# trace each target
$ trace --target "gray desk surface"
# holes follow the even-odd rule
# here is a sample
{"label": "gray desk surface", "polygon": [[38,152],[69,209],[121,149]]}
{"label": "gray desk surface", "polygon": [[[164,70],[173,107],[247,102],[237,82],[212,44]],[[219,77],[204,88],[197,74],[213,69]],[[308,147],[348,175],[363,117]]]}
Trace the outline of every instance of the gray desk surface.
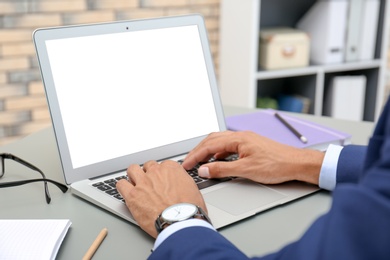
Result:
{"label": "gray desk surface", "polygon": [[[24,186],[0,189],[0,219],[68,218],[72,221],[72,225],[59,251],[58,259],[81,259],[102,228],[108,227],[108,235],[96,253],[93,259],[146,259],[150,253],[154,240],[137,227],[111,214],[80,199],[69,192],[62,194],[54,185],[49,185],[52,201],[50,205],[46,204],[42,184],[30,184]],[[320,215],[330,209],[331,197],[327,191],[321,191],[317,193],[288,204],[267,211],[219,230],[223,235],[249,256],[268,254],[299,238],[311,223]],[[52,128],[47,128],[11,144],[0,147],[0,152],[7,152],[12,153],[34,164],[45,172],[48,177],[64,183]],[[298,115],[304,118],[353,134],[352,142],[356,144],[366,144],[373,129],[373,123],[365,122],[351,122],[307,115]],[[6,174],[1,181],[20,180],[35,175],[35,173],[7,159],[6,164]],[[225,107],[226,115],[248,112],[248,109]]]}

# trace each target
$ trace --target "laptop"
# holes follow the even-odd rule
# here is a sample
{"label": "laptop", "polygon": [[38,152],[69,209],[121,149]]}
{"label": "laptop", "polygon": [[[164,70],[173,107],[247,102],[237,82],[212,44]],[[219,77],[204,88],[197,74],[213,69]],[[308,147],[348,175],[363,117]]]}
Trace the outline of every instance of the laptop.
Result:
{"label": "laptop", "polygon": [[[33,36],[65,180],[75,195],[136,224],[119,194],[115,192],[115,181],[125,177],[127,167],[131,164],[141,164],[149,160],[182,160],[188,152],[210,133],[226,130],[225,120],[212,61],[205,25],[202,16],[193,14],[183,16],[48,28],[37,29]],[[212,180],[212,186],[202,185],[207,181],[195,176],[206,202],[211,220],[216,228],[220,228],[258,213],[317,191],[318,187],[304,183],[292,182],[280,185],[267,186],[238,178],[226,180]]]}

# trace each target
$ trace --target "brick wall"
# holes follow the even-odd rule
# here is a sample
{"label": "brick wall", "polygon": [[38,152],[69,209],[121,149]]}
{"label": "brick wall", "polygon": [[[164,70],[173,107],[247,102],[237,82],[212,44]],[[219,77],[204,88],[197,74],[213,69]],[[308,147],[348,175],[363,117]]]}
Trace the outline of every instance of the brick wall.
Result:
{"label": "brick wall", "polygon": [[7,143],[50,125],[50,118],[48,110],[32,40],[32,33],[35,28],[65,25],[113,21],[185,14],[192,13],[200,13],[205,17],[212,53],[217,67],[218,54],[219,22],[219,0],[66,0],[0,0],[0,145]]}

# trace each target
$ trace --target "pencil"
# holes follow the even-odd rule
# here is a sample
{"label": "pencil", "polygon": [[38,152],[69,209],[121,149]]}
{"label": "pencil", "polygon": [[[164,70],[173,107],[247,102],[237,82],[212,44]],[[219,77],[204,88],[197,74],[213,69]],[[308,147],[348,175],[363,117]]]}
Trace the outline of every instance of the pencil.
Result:
{"label": "pencil", "polygon": [[83,260],[90,260],[95,253],[102,242],[106,236],[108,232],[108,230],[107,228],[103,228],[100,233],[99,233],[97,237],[88,250],[82,259]]}
{"label": "pencil", "polygon": [[281,121],[288,129],[304,143],[307,143],[307,138],[300,133],[292,126],[281,116],[276,112],[274,113],[275,117]]}

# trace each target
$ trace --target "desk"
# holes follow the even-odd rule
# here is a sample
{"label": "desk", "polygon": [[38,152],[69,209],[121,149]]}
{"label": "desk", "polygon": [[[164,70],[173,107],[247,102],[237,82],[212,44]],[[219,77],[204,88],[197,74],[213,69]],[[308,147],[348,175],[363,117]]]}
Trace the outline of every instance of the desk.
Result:
{"label": "desk", "polygon": [[[69,218],[73,223],[58,253],[58,259],[81,259],[102,228],[108,227],[108,235],[94,256],[94,260],[103,259],[146,259],[150,253],[154,240],[137,227],[116,216],[82,200],[68,192],[65,194],[49,183],[52,200],[50,206],[45,203],[43,184],[29,184],[18,187],[0,189],[0,218],[22,219],[31,218]],[[223,235],[249,256],[268,254],[299,238],[314,220],[329,209],[331,201],[329,192],[321,191],[296,201],[267,211],[219,230]],[[12,153],[32,163],[41,169],[48,177],[58,181],[64,182],[52,128],[47,128],[11,144],[0,147],[0,152],[7,152]],[[352,122],[308,115],[297,115],[303,118],[335,128],[353,134],[352,142],[356,144],[367,144],[368,138],[372,131],[374,124],[369,122]],[[20,180],[35,175],[35,173],[7,159],[6,166],[7,171],[1,181]],[[251,110],[229,107],[225,107],[225,115],[232,115],[247,112]],[[12,175],[7,173],[12,171]]]}

